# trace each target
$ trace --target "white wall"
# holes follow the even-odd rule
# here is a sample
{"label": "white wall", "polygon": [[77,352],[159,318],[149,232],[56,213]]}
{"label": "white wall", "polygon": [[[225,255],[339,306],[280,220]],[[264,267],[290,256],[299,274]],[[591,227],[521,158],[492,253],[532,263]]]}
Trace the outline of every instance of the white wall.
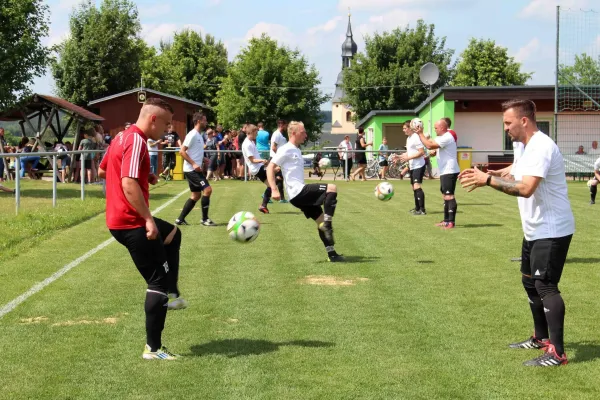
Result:
{"label": "white wall", "polygon": [[574,154],[580,145],[584,145],[584,152],[589,153],[599,154],[598,152],[594,152],[591,147],[592,140],[600,142],[600,115],[558,115],[558,122],[557,143],[563,154]]}

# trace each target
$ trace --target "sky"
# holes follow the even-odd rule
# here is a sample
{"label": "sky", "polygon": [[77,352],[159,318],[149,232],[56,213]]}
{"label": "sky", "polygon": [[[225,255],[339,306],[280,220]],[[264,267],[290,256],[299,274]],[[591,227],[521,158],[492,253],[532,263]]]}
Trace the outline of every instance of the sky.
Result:
{"label": "sky", "polygon": [[[522,70],[534,74],[528,85],[554,84],[556,29],[556,5],[567,8],[588,8],[598,4],[600,0],[344,0],[306,0],[300,1],[278,0],[136,0],[143,29],[142,36],[149,44],[157,46],[161,39],[168,40],[175,31],[187,28],[210,34],[223,41],[228,50],[229,60],[233,59],[250,38],[266,33],[288,46],[299,49],[320,73],[322,91],[333,95],[335,82],[341,67],[341,45],[345,38],[350,7],[352,28],[359,52],[364,50],[364,36],[405,26],[414,26],[419,18],[430,24],[434,24],[436,36],[446,37],[446,47],[455,50],[455,58],[465,49],[471,37],[493,39],[497,44],[507,48],[510,55],[523,64]],[[51,45],[59,43],[67,37],[70,11],[82,0],[44,0],[50,7],[50,32],[44,43]],[[39,93],[54,93],[53,79],[49,73],[35,80],[32,90]],[[101,0],[92,0],[99,5]],[[332,108],[325,104],[324,109]]]}

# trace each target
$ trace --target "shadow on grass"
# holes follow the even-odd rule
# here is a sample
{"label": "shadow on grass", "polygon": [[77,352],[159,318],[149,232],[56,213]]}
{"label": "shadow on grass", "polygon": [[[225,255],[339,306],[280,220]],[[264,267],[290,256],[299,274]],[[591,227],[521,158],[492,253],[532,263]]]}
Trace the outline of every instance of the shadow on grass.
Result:
{"label": "shadow on grass", "polygon": [[567,348],[574,349],[574,356],[569,357],[569,362],[575,362],[579,363],[582,362],[593,361],[600,358],[600,343],[596,342],[578,342],[574,343],[567,343]]}
{"label": "shadow on grass", "polygon": [[473,224],[457,225],[458,228],[475,228],[494,227],[501,227],[505,225],[501,224],[489,223],[491,224]]}
{"label": "shadow on grass", "polygon": [[[381,258],[377,256],[351,256],[353,255],[348,256],[344,255],[343,258],[344,256],[345,261],[341,262],[341,264],[346,263],[363,263],[376,262]],[[328,263],[327,259],[326,261],[321,261],[324,263]]]}
{"label": "shadow on grass", "polygon": [[275,214],[290,215],[298,215],[302,213],[299,210],[298,212],[288,211],[278,212],[280,211],[274,211]]}
{"label": "shadow on grass", "polygon": [[566,263],[576,263],[591,264],[600,263],[600,258],[595,257],[597,258],[592,257],[588,258],[576,257],[572,257],[574,258],[567,258]]}
{"label": "shadow on grass", "polygon": [[432,264],[435,262],[432,260],[418,260],[417,263],[422,264]]}
{"label": "shadow on grass", "polygon": [[190,348],[191,356],[200,357],[210,355],[222,355],[231,358],[243,356],[264,354],[277,351],[283,346],[295,346],[309,348],[326,348],[335,346],[335,343],[330,342],[298,340],[283,342],[274,342],[265,340],[243,339],[227,339],[213,341],[203,344],[195,345]]}

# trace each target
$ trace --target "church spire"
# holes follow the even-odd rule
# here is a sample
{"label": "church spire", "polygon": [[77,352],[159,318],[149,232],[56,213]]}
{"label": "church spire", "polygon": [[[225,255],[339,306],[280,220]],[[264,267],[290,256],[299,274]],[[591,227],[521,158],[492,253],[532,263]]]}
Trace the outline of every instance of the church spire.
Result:
{"label": "church spire", "polygon": [[350,67],[350,61],[357,52],[357,45],[353,39],[353,35],[351,25],[351,14],[349,8],[348,17],[348,24],[347,28],[346,39],[342,45],[342,64],[343,68]]}

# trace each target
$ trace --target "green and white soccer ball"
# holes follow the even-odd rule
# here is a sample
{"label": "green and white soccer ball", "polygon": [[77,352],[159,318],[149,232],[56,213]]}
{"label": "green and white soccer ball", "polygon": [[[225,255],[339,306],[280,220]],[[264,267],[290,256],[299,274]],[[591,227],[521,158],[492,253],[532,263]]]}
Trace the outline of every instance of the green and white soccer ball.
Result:
{"label": "green and white soccer ball", "polygon": [[416,132],[423,128],[423,123],[421,119],[419,118],[413,118],[410,123],[410,127],[413,132]]}
{"label": "green and white soccer ball", "polygon": [[258,236],[260,232],[260,224],[253,213],[243,211],[235,214],[230,220],[227,227],[227,231],[230,239],[242,243],[248,243],[254,241]]}
{"label": "green and white soccer ball", "polygon": [[391,200],[394,195],[394,189],[392,184],[388,182],[382,182],[377,185],[374,193],[376,198],[382,201],[387,201]]}
{"label": "green and white soccer ball", "polygon": [[325,157],[320,160],[319,161],[319,167],[324,169],[329,168],[330,168],[332,164],[330,159],[326,157]]}

